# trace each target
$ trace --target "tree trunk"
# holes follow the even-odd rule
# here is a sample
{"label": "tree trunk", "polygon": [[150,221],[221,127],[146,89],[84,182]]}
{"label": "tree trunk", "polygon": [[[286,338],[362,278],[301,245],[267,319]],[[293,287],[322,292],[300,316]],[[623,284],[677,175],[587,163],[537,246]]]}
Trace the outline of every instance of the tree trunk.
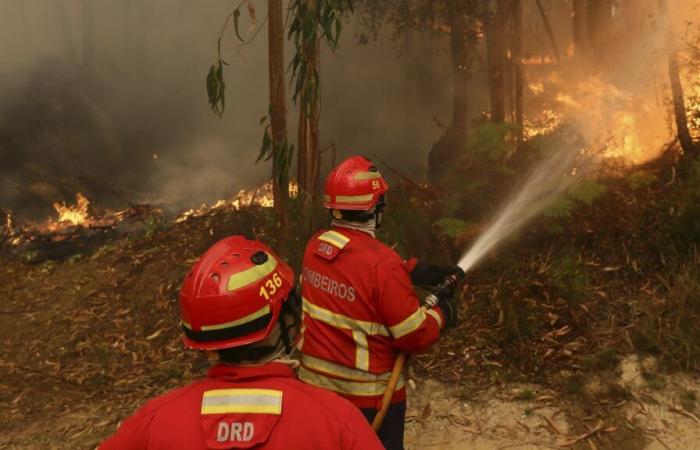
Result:
{"label": "tree trunk", "polygon": [[594,57],[601,62],[606,59],[610,44],[613,20],[612,15],[612,7],[613,0],[589,0],[587,13],[588,23],[588,33]]}
{"label": "tree trunk", "polygon": [[81,4],[82,18],[82,27],[83,31],[82,36],[82,61],[84,70],[89,73],[94,72],[95,64],[95,48],[94,21],[93,0],[82,0]]}
{"label": "tree trunk", "polygon": [[512,6],[515,0],[498,0],[496,14],[488,21],[486,41],[487,47],[487,64],[490,92],[491,120],[495,123],[503,123],[505,120],[505,104],[506,88],[505,84],[507,29],[508,20],[512,11]]}
{"label": "tree trunk", "polygon": [[583,56],[587,56],[590,49],[588,40],[587,17],[587,0],[573,0],[572,22],[573,26],[573,33],[574,55],[578,57]]}
{"label": "tree trunk", "polygon": [[278,228],[278,238],[277,251],[284,257],[288,257],[289,223],[288,203],[289,197],[289,168],[290,158],[287,140],[287,130],[285,84],[284,51],[284,32],[282,0],[268,0],[268,24],[270,115],[273,154],[272,159],[272,166],[273,194],[275,215]]}
{"label": "tree trunk", "polygon": [[511,36],[511,59],[514,71],[514,118],[517,125],[517,140],[519,144],[523,142],[524,138],[524,76],[522,60],[522,37],[523,13],[522,0],[516,0],[513,7],[513,32]]}
{"label": "tree trunk", "polygon": [[[299,193],[302,204],[302,217],[304,238],[310,236],[315,224],[315,218],[314,207],[316,203],[320,165],[319,138],[319,121],[320,117],[319,98],[320,93],[313,95],[309,105],[305,105],[303,100],[299,102],[298,153],[297,179],[299,187]],[[318,83],[318,78],[314,77],[314,72],[318,74],[319,68],[319,44],[318,39],[303,50],[307,61],[306,72],[306,79],[308,83]],[[320,92],[320,86],[313,86],[308,89]]]}
{"label": "tree trunk", "polygon": [[448,8],[451,31],[450,37],[451,41],[451,55],[453,79],[453,108],[452,127],[463,132],[468,131],[468,89],[467,85],[470,73],[469,61],[467,51],[467,33],[465,20],[464,1],[452,0],[447,3]]}
{"label": "tree trunk", "polygon": [[54,2],[61,27],[67,60],[72,63],[77,64],[78,60],[76,48],[71,33],[71,27],[68,19],[68,15],[66,9],[66,2],[63,0]]}
{"label": "tree trunk", "polygon": [[698,150],[694,144],[688,128],[687,115],[682,84],[680,78],[678,57],[670,21],[668,17],[668,8],[666,0],[658,0],[658,5],[661,18],[661,22],[666,28],[666,49],[668,60],[668,70],[673,101],[675,119],[677,130],[677,135],[684,153],[684,157],[694,157],[698,155]]}

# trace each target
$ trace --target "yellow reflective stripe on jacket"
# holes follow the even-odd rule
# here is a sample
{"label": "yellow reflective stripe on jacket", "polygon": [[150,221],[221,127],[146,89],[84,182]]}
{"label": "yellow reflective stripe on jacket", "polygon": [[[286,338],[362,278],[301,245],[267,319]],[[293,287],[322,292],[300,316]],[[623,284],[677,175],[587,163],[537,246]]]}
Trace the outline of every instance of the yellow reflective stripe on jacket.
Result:
{"label": "yellow reflective stripe on jacket", "polygon": [[341,196],[339,195],[335,197],[337,203],[362,203],[370,201],[374,198],[374,194],[365,194],[367,195],[347,196]]}
{"label": "yellow reflective stripe on jacket", "polygon": [[302,301],[303,307],[303,311],[309,315],[314,319],[318,320],[338,328],[361,331],[368,335],[373,335],[390,336],[389,332],[385,326],[379,323],[354,319],[331,311],[316,305],[303,298]]}
{"label": "yellow reflective stripe on jacket", "polygon": [[[303,381],[309,384],[343,394],[357,396],[381,396],[384,392],[386,385],[386,381],[372,381],[366,382],[345,380],[329,377],[309,370],[302,366],[299,371],[299,378]],[[402,375],[397,385],[397,390],[404,388],[404,380]]]}
{"label": "yellow reflective stripe on jacket", "polygon": [[367,339],[367,334],[360,330],[353,330],[353,339],[356,345],[355,365],[358,369],[362,370],[369,371],[369,358],[370,360],[369,349]]}
{"label": "yellow reflective stripe on jacket", "polygon": [[272,256],[268,254],[268,260],[264,263],[242,271],[231,276],[228,281],[227,288],[228,291],[234,291],[259,280],[267,276],[275,270],[277,266],[277,260]]}
{"label": "yellow reflective stripe on jacket", "polygon": [[443,325],[443,320],[438,312],[432,309],[425,310],[425,314],[432,316],[437,322],[440,329]]}
{"label": "yellow reflective stripe on jacket", "polygon": [[301,354],[301,360],[302,364],[312,371],[330,375],[340,378],[352,381],[367,382],[381,382],[385,384],[390,379],[391,372],[386,372],[382,374],[374,374],[369,372],[348,367],[306,354]]}
{"label": "yellow reflective stripe on jacket", "polygon": [[271,306],[267,305],[259,310],[239,319],[233,321],[220,324],[202,326],[201,329],[203,331],[208,331],[222,329],[237,326],[246,323],[250,322],[263,316],[271,313],[270,307]]}
{"label": "yellow reflective stripe on jacket", "polygon": [[271,414],[280,415],[282,410],[282,402],[283,392],[278,390],[264,389],[237,389],[221,389],[205,391],[202,398],[201,409],[201,414],[253,413]]}
{"label": "yellow reflective stripe on jacket", "polygon": [[354,179],[357,180],[370,180],[383,178],[380,172],[360,172],[355,175]]}
{"label": "yellow reflective stripe on jacket", "polygon": [[335,231],[331,230],[325,232],[318,237],[318,239],[324,241],[333,245],[341,249],[343,249],[350,241],[350,239],[344,235]]}
{"label": "yellow reflective stripe on jacket", "polygon": [[420,327],[426,319],[425,314],[422,308],[418,308],[416,311],[407,318],[398,324],[389,327],[389,330],[394,338],[398,339],[414,331]]}

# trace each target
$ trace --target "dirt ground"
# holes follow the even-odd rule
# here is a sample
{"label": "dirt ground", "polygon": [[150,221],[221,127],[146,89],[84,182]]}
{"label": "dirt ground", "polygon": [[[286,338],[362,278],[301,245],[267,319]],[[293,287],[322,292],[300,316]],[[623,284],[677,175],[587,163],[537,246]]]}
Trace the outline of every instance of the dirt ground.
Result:
{"label": "dirt ground", "polygon": [[[178,331],[177,295],[184,273],[202,251],[221,237],[239,232],[253,235],[260,232],[249,227],[260,219],[240,212],[231,215],[209,216],[112,242],[93,254],[79,255],[64,261],[33,264],[0,256],[0,449],[94,449],[121,421],[149,398],[202,376],[209,362],[201,354],[183,350]],[[472,322],[476,317],[466,317],[463,324],[428,354],[413,359],[409,372],[409,406],[406,441],[408,449],[508,449],[570,448],[579,449],[700,449],[700,421],[696,414],[696,394],[700,395],[700,381],[696,375],[658,372],[653,359],[628,355],[614,367],[596,371],[575,371],[567,361],[547,366],[546,377],[527,385],[499,372],[508,368],[508,356],[494,353],[500,348],[493,343],[488,349],[473,337],[486,332],[485,324]],[[544,338],[564,336],[559,323]],[[474,356],[467,362],[451,355]],[[514,362],[510,372],[521,370]],[[447,382],[445,376],[452,374],[454,381]]]}
{"label": "dirt ground", "polygon": [[[684,392],[700,390],[700,378],[678,373],[663,380],[663,386],[650,386],[643,378],[644,364],[651,361],[640,361],[635,354],[623,360],[613,376],[623,386],[629,390],[628,398],[614,403],[591,405],[586,399],[580,402],[538,385],[514,384],[491,388],[474,395],[465,395],[461,386],[447,385],[430,379],[410,382],[407,434],[407,449],[473,450],[574,448],[579,449],[615,449],[619,450],[646,449],[650,450],[671,449],[683,450],[700,448],[700,421],[697,416],[684,410],[679,401]],[[586,396],[603,394],[599,391],[603,383],[596,374],[586,384]]]}

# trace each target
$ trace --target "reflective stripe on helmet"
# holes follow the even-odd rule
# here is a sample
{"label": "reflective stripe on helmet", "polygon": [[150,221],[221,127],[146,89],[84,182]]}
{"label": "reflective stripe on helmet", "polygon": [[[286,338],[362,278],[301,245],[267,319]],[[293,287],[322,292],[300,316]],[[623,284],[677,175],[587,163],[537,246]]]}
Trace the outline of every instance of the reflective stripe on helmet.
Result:
{"label": "reflective stripe on helmet", "polygon": [[[337,392],[348,395],[359,396],[378,396],[383,394],[386,387],[386,381],[368,381],[366,382],[345,380],[326,376],[315,372],[301,366],[299,372],[299,378],[306,383]],[[404,380],[402,375],[396,387],[397,391],[404,387]]]}
{"label": "reflective stripe on helmet", "polygon": [[366,180],[381,179],[382,177],[381,173],[377,172],[361,172],[357,173],[354,177],[355,180]]}
{"label": "reflective stripe on helmet", "polygon": [[283,392],[278,390],[264,389],[219,389],[204,392],[201,405],[201,414],[254,413],[271,414],[280,415],[282,410],[282,402]]}
{"label": "reflective stripe on helmet", "polygon": [[318,239],[329,243],[341,249],[343,249],[350,241],[350,239],[344,235],[336,231],[331,230],[319,235]]}
{"label": "reflective stripe on helmet", "polygon": [[262,308],[248,315],[236,320],[220,324],[210,325],[203,325],[201,328],[202,331],[218,330],[238,326],[255,320],[261,317],[271,313],[270,305],[267,305]]}
{"label": "reflective stripe on helmet", "polygon": [[348,196],[343,195],[339,195],[335,196],[336,203],[359,204],[369,202],[374,199],[374,194],[368,194],[364,195]]}
{"label": "reflective stripe on helmet", "polygon": [[302,354],[301,359],[302,364],[312,371],[318,372],[353,381],[368,382],[374,382],[376,381],[385,383],[390,379],[391,372],[387,372],[380,374],[376,374],[370,373],[364,370],[359,370],[321,359],[307,354]]}
{"label": "reflective stripe on helmet", "polygon": [[228,281],[227,288],[228,291],[234,291],[253,283],[265,277],[277,268],[278,262],[273,256],[268,253],[268,260],[264,263],[242,271],[231,276]]}
{"label": "reflective stripe on helmet", "polygon": [[365,334],[372,335],[390,336],[389,332],[385,326],[379,323],[354,319],[331,311],[316,305],[303,298],[303,311],[308,314],[313,318],[339,328],[346,329],[363,331]]}
{"label": "reflective stripe on helmet", "polygon": [[394,338],[398,339],[416,330],[422,325],[426,318],[425,314],[422,308],[418,308],[414,313],[398,324],[389,327],[389,330]]}

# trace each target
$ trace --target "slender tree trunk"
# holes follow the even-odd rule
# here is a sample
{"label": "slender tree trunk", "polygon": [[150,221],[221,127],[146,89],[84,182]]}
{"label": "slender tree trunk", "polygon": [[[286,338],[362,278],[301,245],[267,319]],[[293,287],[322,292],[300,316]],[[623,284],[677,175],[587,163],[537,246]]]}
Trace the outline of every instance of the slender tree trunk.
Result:
{"label": "slender tree trunk", "polygon": [[453,78],[453,108],[452,127],[462,132],[468,131],[468,113],[469,107],[468,98],[468,89],[467,85],[470,73],[469,61],[467,51],[467,33],[465,20],[464,1],[459,1],[451,0],[447,2],[451,29],[450,40],[451,38],[451,54]]}
{"label": "slender tree trunk", "polygon": [[685,104],[683,89],[679,72],[679,64],[675,42],[668,14],[668,6],[666,0],[658,0],[658,5],[662,23],[666,28],[666,49],[668,60],[668,70],[673,101],[675,119],[678,138],[681,144],[685,157],[694,157],[698,155],[699,151],[695,146],[689,131],[687,120],[687,112]]}
{"label": "slender tree trunk", "polygon": [[517,140],[519,144],[523,142],[524,138],[523,130],[524,122],[524,74],[522,60],[522,37],[523,13],[522,0],[516,0],[513,8],[513,32],[511,36],[511,58],[514,70],[514,119],[518,127],[517,134]]}
{"label": "slender tree trunk", "polygon": [[612,7],[613,0],[589,0],[587,13],[588,23],[588,33],[594,57],[599,61],[604,61],[607,56],[610,43],[613,20],[612,15]]}
{"label": "slender tree trunk", "polygon": [[66,8],[67,8],[65,0],[57,0],[54,2],[61,27],[67,60],[77,65],[78,59],[77,52],[73,38],[71,33],[71,29]]}
{"label": "slender tree trunk", "polygon": [[587,0],[573,0],[572,22],[573,26],[574,56],[587,56],[589,51],[587,20]]}
{"label": "slender tree trunk", "polygon": [[487,47],[487,63],[490,92],[491,120],[496,123],[501,123],[505,121],[506,110],[505,105],[506,88],[505,81],[507,36],[507,26],[514,0],[498,0],[497,5],[497,10],[495,16],[489,20],[486,39]]}
{"label": "slender tree trunk", "polygon": [[[319,135],[319,127],[320,111],[318,95],[314,95],[310,104],[304,109],[304,102],[300,101],[298,137],[298,157],[297,178],[299,186],[299,193],[302,204],[302,219],[304,223],[304,232],[310,236],[315,225],[315,206],[317,197],[320,166]],[[319,67],[319,43],[317,39],[304,50],[307,59],[306,78],[309,83],[318,83],[318,78],[314,76],[314,72],[318,75]],[[310,88],[316,92],[320,92],[320,86],[314,86]]]}
{"label": "slender tree trunk", "polygon": [[270,117],[273,153],[272,163],[273,195],[276,220],[279,230],[277,249],[283,257],[288,256],[289,226],[289,212],[288,208],[289,192],[289,168],[290,158],[287,140],[287,130],[285,84],[284,51],[284,32],[282,0],[268,0],[268,28],[270,105]]}
{"label": "slender tree trunk", "polygon": [[82,22],[83,31],[82,36],[82,58],[83,68],[89,73],[94,72],[95,64],[95,45],[94,22],[93,0],[81,0]]}

